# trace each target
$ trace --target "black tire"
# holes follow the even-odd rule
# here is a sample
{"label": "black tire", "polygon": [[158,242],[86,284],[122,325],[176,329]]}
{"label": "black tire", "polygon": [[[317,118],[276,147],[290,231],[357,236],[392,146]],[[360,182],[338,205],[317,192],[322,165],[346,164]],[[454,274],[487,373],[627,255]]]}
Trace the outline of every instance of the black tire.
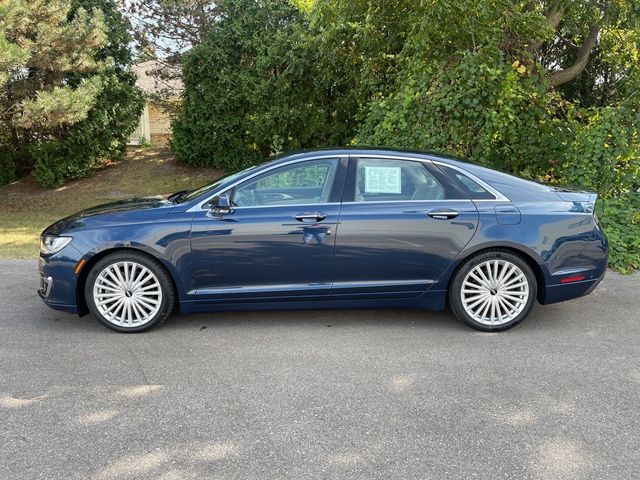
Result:
{"label": "black tire", "polygon": [[[448,292],[449,305],[455,316],[474,329],[487,332],[494,332],[506,330],[515,326],[523,321],[529,314],[537,297],[537,283],[535,275],[528,263],[521,257],[506,250],[494,249],[475,256],[462,263],[455,273]],[[528,296],[521,311],[504,323],[492,324],[482,323],[469,314],[463,303],[463,295],[468,295],[462,293],[463,284],[469,273],[477,267],[483,265],[487,266],[485,262],[496,260],[514,265],[523,273],[528,285]],[[499,295],[495,288],[488,291],[495,291],[491,295]]]}
{"label": "black tire", "polygon": [[[87,305],[92,314],[105,326],[115,331],[127,333],[137,333],[146,331],[159,325],[172,313],[176,303],[176,295],[171,277],[164,267],[154,258],[142,252],[128,250],[111,253],[99,260],[91,269],[86,279],[84,291]],[[157,279],[162,293],[157,312],[149,319],[140,325],[135,325],[130,327],[118,325],[110,321],[102,314],[96,304],[93,293],[95,284],[101,272],[111,266],[120,262],[133,262],[148,269]]]}

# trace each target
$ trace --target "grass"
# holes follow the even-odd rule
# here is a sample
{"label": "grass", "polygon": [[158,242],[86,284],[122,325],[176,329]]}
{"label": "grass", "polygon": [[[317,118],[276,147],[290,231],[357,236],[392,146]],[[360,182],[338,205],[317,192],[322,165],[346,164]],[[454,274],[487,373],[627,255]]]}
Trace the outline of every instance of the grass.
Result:
{"label": "grass", "polygon": [[94,176],[68,182],[59,188],[47,189],[40,187],[30,175],[11,184],[0,187],[0,259],[22,259],[37,258],[39,247],[39,236],[42,230],[55,221],[80,210],[96,205],[120,199],[170,193],[181,190],[194,188],[212,181],[221,175],[220,171],[201,168],[190,168],[176,161],[171,152],[165,149],[149,148],[131,148],[123,161],[102,167]]}

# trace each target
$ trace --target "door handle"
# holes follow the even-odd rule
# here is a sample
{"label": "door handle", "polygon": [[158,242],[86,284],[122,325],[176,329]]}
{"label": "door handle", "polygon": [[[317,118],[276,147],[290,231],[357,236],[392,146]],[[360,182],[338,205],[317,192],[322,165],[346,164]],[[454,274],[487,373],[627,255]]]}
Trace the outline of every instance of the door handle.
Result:
{"label": "door handle", "polygon": [[444,220],[452,219],[458,216],[460,212],[453,210],[438,209],[427,212],[427,215],[435,219]]}
{"label": "door handle", "polygon": [[308,212],[310,213],[305,213],[297,214],[293,216],[294,219],[302,222],[311,220],[315,221],[319,221],[324,220],[327,216],[326,214],[319,212]]}

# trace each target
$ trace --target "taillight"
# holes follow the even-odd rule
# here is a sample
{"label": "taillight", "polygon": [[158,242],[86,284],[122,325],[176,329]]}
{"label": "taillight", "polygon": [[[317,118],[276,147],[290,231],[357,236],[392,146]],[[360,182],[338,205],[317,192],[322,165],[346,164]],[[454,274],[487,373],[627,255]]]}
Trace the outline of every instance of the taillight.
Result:
{"label": "taillight", "polygon": [[560,283],[569,283],[581,281],[587,278],[583,275],[572,275],[574,276],[567,277],[560,279]]}

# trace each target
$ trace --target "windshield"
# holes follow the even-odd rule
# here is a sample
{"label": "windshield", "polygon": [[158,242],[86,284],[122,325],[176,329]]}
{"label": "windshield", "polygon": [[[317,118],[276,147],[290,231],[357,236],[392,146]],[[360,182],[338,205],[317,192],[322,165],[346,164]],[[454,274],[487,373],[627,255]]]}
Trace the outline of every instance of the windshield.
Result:
{"label": "windshield", "polygon": [[188,202],[215,189],[224,184],[233,182],[237,178],[246,173],[256,168],[258,166],[254,165],[249,167],[245,170],[221,177],[213,183],[209,184],[180,196],[178,200],[178,203]]}

